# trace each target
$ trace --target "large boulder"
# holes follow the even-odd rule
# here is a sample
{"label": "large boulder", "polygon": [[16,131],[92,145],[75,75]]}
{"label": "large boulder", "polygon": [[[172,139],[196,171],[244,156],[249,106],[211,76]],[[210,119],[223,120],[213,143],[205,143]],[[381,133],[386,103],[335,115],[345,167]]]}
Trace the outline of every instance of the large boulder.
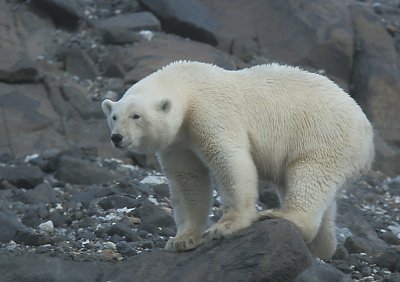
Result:
{"label": "large boulder", "polygon": [[400,105],[400,58],[396,50],[393,38],[387,32],[379,17],[367,6],[360,4],[353,4],[350,7],[355,35],[355,44],[354,63],[352,77],[351,94],[360,104],[373,124],[377,132],[376,143],[377,154],[375,167],[391,175],[400,174],[400,117],[399,113]]}
{"label": "large boulder", "polygon": [[202,43],[181,38],[173,35],[169,35],[160,33],[156,33],[151,41],[143,41],[132,46],[126,47],[119,47],[117,51],[117,60],[120,61],[124,68],[127,72],[125,78],[129,84],[136,82],[166,65],[174,61],[181,60],[186,60],[199,61],[214,64],[229,69],[235,69],[237,62],[232,56],[209,45]]}
{"label": "large boulder", "polygon": [[262,56],[275,61],[293,65],[306,65],[318,69],[323,69],[332,78],[339,82],[342,86],[346,86],[350,79],[353,51],[353,34],[348,9],[345,1],[327,1],[311,0],[292,1],[288,0],[274,1],[257,0],[253,1],[240,0],[236,1],[224,0],[219,1],[207,0],[200,0],[208,9],[213,17],[217,20],[218,24],[216,35],[219,47],[224,50],[229,51],[247,61],[251,61],[256,56]]}
{"label": "large boulder", "polygon": [[0,83],[0,106],[1,110],[0,121],[0,126],[2,134],[0,136],[0,153],[8,153],[17,156],[22,156],[39,150],[43,150],[56,147],[62,149],[67,147],[67,143],[60,132],[60,128],[58,122],[59,118],[47,97],[47,92],[43,85],[37,84],[8,84]]}
{"label": "large boulder", "polygon": [[206,6],[197,0],[140,0],[140,3],[159,17],[162,23],[164,31],[195,40],[215,45],[218,43],[215,35],[217,24],[214,18],[210,14]]}
{"label": "large boulder", "polygon": [[260,281],[293,281],[301,272],[312,264],[312,258],[296,228],[291,223],[281,220],[267,220],[256,224],[232,237],[221,241],[215,241],[201,246],[195,250],[181,253],[161,252],[146,253],[133,257],[126,262],[118,266],[106,275],[106,280],[115,281],[145,281],[149,282],[168,281],[222,281],[247,281],[251,282]]}
{"label": "large boulder", "polygon": [[67,1],[59,0],[33,0],[32,3],[34,5],[38,8],[44,11],[47,15],[53,19],[55,23],[69,28],[76,28],[79,23],[80,19],[83,15],[82,5],[79,0],[71,0]]}
{"label": "large boulder", "polygon": [[14,239],[15,235],[19,232],[27,231],[28,229],[26,226],[19,221],[17,215],[13,212],[1,207],[0,210],[0,242],[5,243],[9,242],[10,240]]}
{"label": "large boulder", "polygon": [[17,23],[13,18],[10,5],[5,1],[0,1],[0,40],[1,44],[0,53],[0,82],[19,82],[34,81],[36,78],[38,73],[33,58],[28,53],[25,42],[22,37],[25,29]]}
{"label": "large boulder", "polygon": [[106,43],[117,44],[124,44],[131,43],[135,42],[137,37],[136,32],[143,30],[150,30],[157,31],[161,29],[161,25],[158,19],[152,14],[148,12],[140,12],[136,13],[132,13],[114,16],[109,18],[96,21],[94,24],[96,28],[100,33],[103,39]]}

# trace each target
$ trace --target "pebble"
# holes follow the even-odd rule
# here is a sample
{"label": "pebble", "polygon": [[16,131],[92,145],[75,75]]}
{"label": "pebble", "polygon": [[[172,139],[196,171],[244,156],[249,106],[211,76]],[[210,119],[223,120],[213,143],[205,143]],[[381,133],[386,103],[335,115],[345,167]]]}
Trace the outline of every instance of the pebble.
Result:
{"label": "pebble", "polygon": [[142,181],[141,179],[140,183],[145,184],[150,184],[155,185],[166,184],[167,182],[167,180],[165,176],[160,176],[153,175],[145,177]]}
{"label": "pebble", "polygon": [[50,219],[49,221],[42,223],[38,226],[38,229],[43,232],[48,233],[52,233],[54,230],[54,225],[52,221]]}
{"label": "pebble", "polygon": [[116,250],[116,244],[112,242],[104,242],[103,247],[105,249]]}

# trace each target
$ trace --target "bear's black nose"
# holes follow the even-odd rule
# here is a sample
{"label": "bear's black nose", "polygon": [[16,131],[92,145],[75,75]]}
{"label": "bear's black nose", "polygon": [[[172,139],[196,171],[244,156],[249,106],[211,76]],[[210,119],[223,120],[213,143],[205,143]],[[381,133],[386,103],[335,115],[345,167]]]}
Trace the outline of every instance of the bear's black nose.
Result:
{"label": "bear's black nose", "polygon": [[115,144],[117,144],[121,142],[123,138],[124,137],[120,134],[112,134],[111,137],[112,142]]}

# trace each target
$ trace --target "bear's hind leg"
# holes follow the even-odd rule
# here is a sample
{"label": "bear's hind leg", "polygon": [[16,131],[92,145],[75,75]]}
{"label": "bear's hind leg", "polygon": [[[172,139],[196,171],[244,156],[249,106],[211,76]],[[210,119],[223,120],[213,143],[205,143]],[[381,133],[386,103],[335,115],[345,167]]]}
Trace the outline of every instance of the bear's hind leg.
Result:
{"label": "bear's hind leg", "polygon": [[316,257],[323,259],[328,259],[332,257],[335,252],[337,244],[336,237],[335,223],[336,211],[336,202],[331,202],[333,203],[329,206],[324,215],[319,229],[317,234],[313,240],[307,245],[311,253]]}
{"label": "bear's hind leg", "polygon": [[[337,189],[343,184],[345,178],[340,175],[340,170],[335,165],[335,161],[330,162],[326,157],[324,161],[308,158],[297,160],[288,166],[285,177],[285,193],[280,209],[260,211],[259,218],[284,218],[294,223],[301,231],[305,242],[318,249],[317,245],[328,244],[327,249],[334,247],[332,240],[336,240],[329,231],[334,225],[333,218],[334,214],[331,210],[326,213],[328,209],[333,203]],[[321,225],[324,215],[331,220],[325,221]],[[329,242],[322,243],[319,241],[329,239]],[[322,247],[318,251],[323,251]],[[312,243],[315,237],[316,241]],[[318,235],[319,230],[322,232]]]}
{"label": "bear's hind leg", "polygon": [[184,251],[196,248],[201,243],[201,236],[207,225],[212,198],[210,178],[208,170],[192,151],[173,150],[169,151],[161,153],[158,156],[165,173],[168,179],[173,207],[174,216],[177,228],[177,234],[167,242],[165,249],[173,251]]}

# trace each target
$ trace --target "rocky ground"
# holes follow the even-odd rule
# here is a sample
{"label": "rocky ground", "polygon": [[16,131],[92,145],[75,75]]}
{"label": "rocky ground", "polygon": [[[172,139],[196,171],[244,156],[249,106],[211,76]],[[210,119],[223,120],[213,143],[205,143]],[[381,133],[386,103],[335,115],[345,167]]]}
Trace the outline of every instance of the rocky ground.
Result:
{"label": "rocky ground", "polygon": [[[99,158],[94,148],[76,148],[66,151],[50,150],[40,154],[29,155],[22,159],[3,160],[0,164],[0,258],[3,262],[0,267],[2,281],[92,281],[106,278],[115,281],[126,281],[127,277],[146,277],[146,279],[133,281],[159,281],[155,275],[165,272],[165,281],[173,280],[169,268],[174,269],[176,276],[185,273],[195,281],[203,281],[210,274],[210,260],[217,260],[215,252],[223,256],[223,265],[234,264],[230,270],[219,269],[213,274],[243,270],[234,276],[238,280],[226,280],[229,276],[217,281],[260,281],[266,277],[274,281],[291,281],[304,269],[314,264],[312,275],[320,280],[310,280],[309,275],[297,281],[327,281],[324,277],[332,276],[343,281],[350,277],[357,281],[400,281],[400,177],[390,178],[376,172],[372,172],[354,185],[350,186],[339,195],[338,237],[340,245],[333,259],[326,262],[312,260],[295,228],[281,220],[258,223],[236,237],[206,245],[198,250],[166,258],[162,256],[177,255],[161,251],[169,237],[175,234],[168,189],[164,175],[156,171],[125,164],[119,160]],[[277,206],[277,198],[268,185],[261,190],[259,208]],[[211,218],[216,221],[221,213],[219,197],[215,194]],[[256,256],[275,263],[248,262]],[[286,277],[279,280],[271,268],[285,273]],[[69,266],[76,270],[76,276],[70,277]],[[150,263],[157,264],[157,268],[143,268]],[[331,269],[320,268],[323,264],[335,267]],[[55,263],[59,271],[54,273],[51,269]],[[245,276],[245,273],[255,273],[260,276]],[[243,252],[249,252],[249,258],[244,257]],[[45,260],[45,264],[37,265],[38,261]],[[285,266],[289,256],[291,263]]]}
{"label": "rocky ground", "polygon": [[[0,1],[0,273],[1,281],[188,281],[273,281],[316,281],[400,281],[400,175],[400,95],[400,0],[303,1],[189,0],[181,1],[129,0],[27,0]],[[175,232],[167,186],[154,158],[116,152],[110,145],[108,129],[99,102],[105,98],[118,99],[131,84],[172,61],[181,59],[205,61],[231,70],[272,61],[295,65],[327,75],[350,93],[361,106],[375,127],[377,154],[374,171],[339,195],[337,232],[340,245],[333,259],[326,262],[311,259],[294,226],[279,220],[259,222],[233,238],[211,243],[191,252],[176,254],[160,251]],[[259,209],[277,205],[276,195],[268,187],[261,189]],[[215,220],[220,216],[220,202],[216,193],[211,217]]]}

